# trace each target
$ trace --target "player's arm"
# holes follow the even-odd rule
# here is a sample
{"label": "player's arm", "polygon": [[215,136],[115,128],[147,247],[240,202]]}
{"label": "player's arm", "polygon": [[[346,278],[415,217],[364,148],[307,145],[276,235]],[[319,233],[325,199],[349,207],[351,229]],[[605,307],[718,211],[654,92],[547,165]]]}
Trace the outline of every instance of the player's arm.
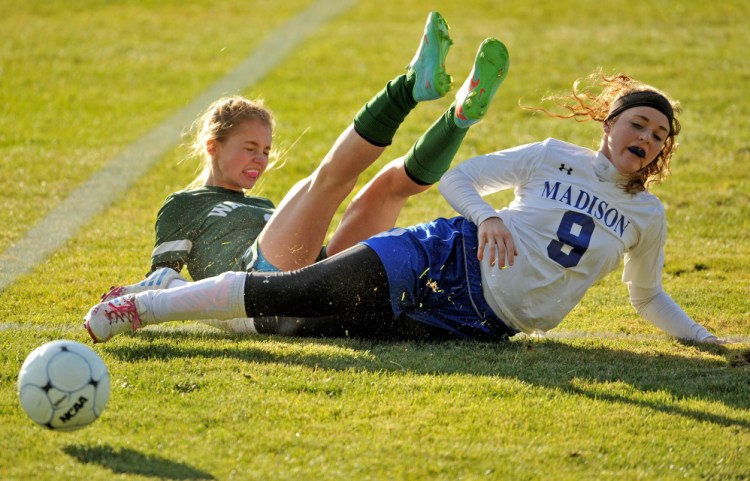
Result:
{"label": "player's arm", "polygon": [[723,344],[727,342],[709,332],[705,327],[692,320],[675,301],[660,288],[640,288],[630,284],[629,289],[631,304],[642,317],[657,327],[671,335],[683,339],[709,343]]}
{"label": "player's arm", "polygon": [[167,267],[179,273],[187,262],[192,245],[192,234],[193,230],[190,223],[185,219],[191,219],[195,216],[184,215],[190,211],[191,206],[182,198],[173,194],[168,197],[158,213],[155,225],[155,244],[151,257],[151,268],[149,274],[162,267]]}
{"label": "player's arm", "polygon": [[452,207],[459,213],[478,226],[478,250],[477,257],[480,262],[484,260],[486,252],[489,256],[489,262],[492,266],[496,265],[500,268],[513,264],[513,257],[517,254],[511,233],[500,218],[495,208],[483,199],[480,190],[470,175],[461,169],[454,169],[443,176],[439,188],[441,193]]}
{"label": "player's arm", "polygon": [[439,190],[450,205],[460,214],[478,226],[478,259],[482,262],[488,253],[490,265],[502,267],[513,265],[517,250],[511,233],[498,214],[494,207],[484,200],[484,196],[522,184],[530,175],[535,159],[541,158],[542,145],[537,143],[480,156],[465,161],[446,173],[440,181]]}
{"label": "player's arm", "polygon": [[664,292],[661,282],[664,259],[664,246],[666,242],[666,216],[662,204],[658,203],[650,218],[645,220],[645,227],[638,244],[625,254],[623,280],[628,287],[631,303],[638,313],[645,319],[669,334],[682,339],[713,343],[725,343],[721,339],[709,332],[706,328],[692,320],[674,300]]}
{"label": "player's arm", "polygon": [[167,267],[172,269],[179,273],[186,264],[191,246],[191,242],[186,239],[171,241],[160,242],[157,236],[157,243],[152,253],[151,262],[151,268],[149,274],[162,267]]}
{"label": "player's arm", "polygon": [[445,173],[440,181],[439,191],[451,206],[460,214],[479,226],[489,217],[498,217],[496,210],[482,197],[504,190],[511,189],[527,182],[544,159],[545,147],[543,143],[533,143],[479,156],[464,161]]}

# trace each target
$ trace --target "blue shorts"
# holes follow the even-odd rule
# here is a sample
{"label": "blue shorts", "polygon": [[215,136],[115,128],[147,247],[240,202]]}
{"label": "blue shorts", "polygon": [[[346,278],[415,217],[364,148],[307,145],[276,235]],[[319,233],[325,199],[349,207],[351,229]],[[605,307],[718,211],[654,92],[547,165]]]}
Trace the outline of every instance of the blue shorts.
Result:
{"label": "blue shorts", "polygon": [[447,330],[469,339],[483,341],[502,341],[518,332],[507,326],[491,309],[483,297],[480,266],[477,256],[477,227],[461,216],[450,219],[438,219],[432,222],[406,228],[396,228],[362,242],[375,251],[384,265],[388,278],[392,307],[395,318],[404,315],[415,320]]}
{"label": "blue shorts", "polygon": [[[256,239],[248,250],[244,254],[242,260],[242,269],[249,272],[280,272],[282,271],[269,262],[262,253],[260,249],[258,240]],[[325,246],[324,246],[315,261],[316,262],[326,258],[327,255]]]}
{"label": "blue shorts", "polygon": [[258,240],[256,239],[251,246],[245,253],[242,260],[242,269],[251,272],[280,272],[280,270],[270,263],[263,255],[260,250]]}

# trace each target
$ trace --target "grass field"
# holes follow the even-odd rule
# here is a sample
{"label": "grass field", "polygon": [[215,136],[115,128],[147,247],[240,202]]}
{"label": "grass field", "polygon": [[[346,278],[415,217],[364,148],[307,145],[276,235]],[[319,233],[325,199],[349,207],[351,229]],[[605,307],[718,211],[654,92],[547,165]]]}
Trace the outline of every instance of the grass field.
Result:
{"label": "grass field", "polygon": [[[750,480],[750,103],[750,32],[746,27],[750,4],[743,0],[705,3],[697,0],[625,2],[610,0],[503,2],[481,0],[417,2],[359,0],[346,7],[254,85],[239,93],[264,98],[278,116],[277,145],[289,148],[284,166],[266,177],[260,192],[278,203],[286,189],[312,169],[363,102],[401,71],[414,53],[428,9],[438,9],[448,20],[455,43],[446,65],[459,84],[468,73],[478,44],[488,35],[502,39],[511,51],[511,70],[486,119],[470,132],[457,158],[551,137],[596,147],[601,127],[533,115],[518,105],[539,105],[542,96],[568,90],[573,81],[602,66],[608,72],[625,71],[681,99],[683,132],[670,179],[653,189],[667,207],[668,235],[664,288],[698,322],[735,343],[724,347],[678,342],[636,316],[616,272],[597,284],[558,329],[545,338],[517,338],[504,345],[465,344],[375,343],[346,339],[306,339],[230,335],[196,324],[158,326],[95,347],[112,373],[112,397],[101,419],[83,430],[63,435],[36,427],[20,409],[15,389],[17,371],[30,350],[59,337],[89,343],[80,319],[110,284],[136,281],[148,270],[156,211],[167,194],[188,184],[196,170],[180,146],[159,155],[151,169],[63,246],[0,293],[0,480],[86,479],[429,480]],[[0,45],[0,179],[4,208],[0,212],[0,262],[10,262],[3,254],[101,168],[227,74],[287,20],[309,8],[313,1],[28,1],[0,0],[0,28],[6,40]],[[399,156],[452,101],[448,98],[419,106],[400,130],[390,153]],[[434,189],[410,202],[398,220],[402,226],[453,213]],[[362,178],[363,183],[389,159],[385,157]]]}

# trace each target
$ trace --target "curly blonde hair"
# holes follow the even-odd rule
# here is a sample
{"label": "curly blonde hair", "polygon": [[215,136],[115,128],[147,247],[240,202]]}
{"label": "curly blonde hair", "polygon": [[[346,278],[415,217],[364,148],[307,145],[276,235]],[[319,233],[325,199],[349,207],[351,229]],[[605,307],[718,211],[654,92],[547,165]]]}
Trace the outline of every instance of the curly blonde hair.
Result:
{"label": "curly blonde hair", "polygon": [[[613,104],[619,99],[632,93],[645,91],[657,93],[669,102],[675,115],[681,111],[679,102],[672,99],[662,91],[622,73],[609,76],[598,70],[588,76],[573,83],[572,94],[558,95],[544,98],[543,100],[551,100],[569,112],[564,114],[554,113],[544,108],[530,108],[544,113],[549,116],[566,119],[572,118],[580,122],[592,120],[603,123],[616,121],[618,115],[610,117]],[[656,159],[628,177],[621,187],[627,192],[633,194],[646,190],[651,184],[661,182],[669,173],[670,161],[678,146],[676,136],[680,133],[681,127],[679,120],[672,115],[670,130],[662,148]]]}
{"label": "curly blonde hair", "polygon": [[[196,119],[191,128],[193,139],[190,144],[191,156],[202,159],[199,175],[188,185],[188,189],[195,188],[205,185],[211,171],[212,159],[207,150],[207,141],[212,140],[223,142],[233,133],[234,129],[245,121],[254,120],[259,120],[273,131],[275,127],[275,122],[272,112],[264,105],[262,100],[250,100],[241,96],[230,96],[216,100]],[[269,165],[269,169],[273,167],[273,162]]]}

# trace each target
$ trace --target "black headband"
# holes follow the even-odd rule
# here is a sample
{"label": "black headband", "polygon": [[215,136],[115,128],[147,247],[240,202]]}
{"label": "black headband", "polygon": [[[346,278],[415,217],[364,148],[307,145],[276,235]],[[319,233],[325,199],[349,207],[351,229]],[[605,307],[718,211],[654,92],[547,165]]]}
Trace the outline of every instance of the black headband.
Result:
{"label": "black headband", "polygon": [[628,109],[639,106],[644,106],[653,108],[661,112],[667,117],[669,124],[670,134],[673,130],[674,112],[670,102],[661,94],[653,91],[636,91],[622,96],[613,102],[610,112],[605,121],[608,121]]}

